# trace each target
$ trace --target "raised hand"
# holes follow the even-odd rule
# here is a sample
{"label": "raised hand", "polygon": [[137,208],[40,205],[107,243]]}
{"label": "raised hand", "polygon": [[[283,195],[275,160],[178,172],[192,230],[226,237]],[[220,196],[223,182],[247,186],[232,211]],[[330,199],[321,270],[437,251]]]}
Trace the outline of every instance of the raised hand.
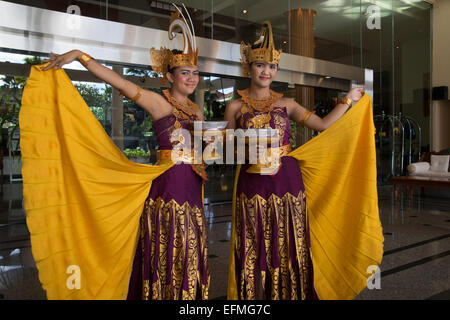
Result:
{"label": "raised hand", "polygon": [[60,69],[63,65],[68,64],[75,60],[80,56],[81,52],[78,50],[73,50],[63,54],[57,54],[53,52],[49,53],[54,57],[52,57],[43,61],[44,63],[47,62],[51,62],[48,66],[43,69],[45,71],[50,69],[53,68],[56,70]]}
{"label": "raised hand", "polygon": [[359,87],[360,88],[354,88],[349,91],[346,96],[346,97],[350,99],[354,102],[355,102],[359,101],[364,94],[364,89]]}

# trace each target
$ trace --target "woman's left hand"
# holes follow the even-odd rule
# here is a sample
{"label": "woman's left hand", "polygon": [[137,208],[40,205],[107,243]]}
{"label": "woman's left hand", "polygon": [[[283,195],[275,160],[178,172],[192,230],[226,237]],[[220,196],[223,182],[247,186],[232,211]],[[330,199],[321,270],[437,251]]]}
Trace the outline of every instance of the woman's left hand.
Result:
{"label": "woman's left hand", "polygon": [[353,88],[347,93],[346,97],[350,99],[354,102],[356,102],[360,100],[364,93],[364,89],[362,88]]}

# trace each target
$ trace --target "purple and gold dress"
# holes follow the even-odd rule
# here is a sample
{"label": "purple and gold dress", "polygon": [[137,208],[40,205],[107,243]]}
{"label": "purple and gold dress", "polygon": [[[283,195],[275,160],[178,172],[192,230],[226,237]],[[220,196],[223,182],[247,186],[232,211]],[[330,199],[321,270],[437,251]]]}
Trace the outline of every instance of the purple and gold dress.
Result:
{"label": "purple and gold dress", "polygon": [[[305,190],[302,180],[302,176],[298,163],[294,158],[283,156],[280,160],[281,166],[275,175],[263,175],[246,172],[250,165],[246,164],[241,167],[236,187],[235,204],[235,247],[234,251],[235,265],[235,274],[238,299],[266,299],[270,300],[281,299],[317,299],[313,282],[313,271],[310,253],[309,231]],[[251,128],[266,128],[270,127],[279,130],[280,146],[289,147],[290,123],[286,108],[271,106],[268,112],[258,111],[246,102],[245,91],[237,91],[242,97],[245,104],[237,121],[238,128],[246,129]],[[255,118],[264,119],[260,116],[265,116],[266,122],[255,125]]]}
{"label": "purple and gold dress", "polygon": [[[202,195],[203,179],[197,168],[187,163],[180,163],[173,166],[153,181],[148,198],[145,203],[140,225],[140,235],[134,260],[127,299],[162,300],[175,300],[208,299],[210,279],[208,260],[208,241]],[[169,155],[175,144],[182,143],[182,138],[172,142],[170,138],[174,129],[180,126],[185,129],[189,129],[189,123],[196,119],[195,115],[188,118],[180,118],[176,112],[159,119],[152,124],[159,144],[159,153]]]}

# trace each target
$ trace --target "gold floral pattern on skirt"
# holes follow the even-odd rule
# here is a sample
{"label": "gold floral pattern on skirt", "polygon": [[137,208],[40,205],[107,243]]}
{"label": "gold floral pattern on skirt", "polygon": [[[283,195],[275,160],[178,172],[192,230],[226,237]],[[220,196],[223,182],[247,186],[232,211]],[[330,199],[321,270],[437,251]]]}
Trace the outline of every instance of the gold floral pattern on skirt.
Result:
{"label": "gold floral pattern on skirt", "polygon": [[269,299],[273,300],[284,299],[306,299],[311,296],[313,288],[311,273],[312,268],[307,237],[307,215],[305,193],[301,190],[297,196],[287,193],[281,198],[273,194],[266,200],[257,194],[249,200],[244,193],[238,194],[236,212],[241,214],[236,216],[236,234],[242,236],[236,238],[236,267],[242,269],[237,273],[238,279],[238,289],[239,299]]}
{"label": "gold floral pattern on skirt", "polygon": [[[150,250],[150,273],[142,276],[143,282],[142,300],[178,300],[208,299],[210,279],[208,263],[208,241],[204,211],[196,206],[192,207],[186,201],[182,206],[173,200],[166,203],[161,198],[153,199],[149,197],[146,201],[141,219],[140,236],[142,247],[142,256],[146,256],[144,250]],[[148,270],[143,264],[141,270]],[[150,248],[144,244],[149,243]]]}

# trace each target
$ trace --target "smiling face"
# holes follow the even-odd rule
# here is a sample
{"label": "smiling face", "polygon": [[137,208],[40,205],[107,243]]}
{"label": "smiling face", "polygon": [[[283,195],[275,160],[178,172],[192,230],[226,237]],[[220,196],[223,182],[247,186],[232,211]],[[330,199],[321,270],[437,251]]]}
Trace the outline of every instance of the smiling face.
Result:
{"label": "smiling face", "polygon": [[274,63],[267,63],[263,61],[256,61],[251,64],[250,70],[252,82],[260,87],[269,87],[272,82],[275,78],[278,70],[278,65]]}
{"label": "smiling face", "polygon": [[182,67],[178,67],[172,72],[167,72],[167,77],[172,84],[172,90],[175,90],[181,94],[187,96],[193,93],[199,81],[199,71],[197,66],[186,66]]}

